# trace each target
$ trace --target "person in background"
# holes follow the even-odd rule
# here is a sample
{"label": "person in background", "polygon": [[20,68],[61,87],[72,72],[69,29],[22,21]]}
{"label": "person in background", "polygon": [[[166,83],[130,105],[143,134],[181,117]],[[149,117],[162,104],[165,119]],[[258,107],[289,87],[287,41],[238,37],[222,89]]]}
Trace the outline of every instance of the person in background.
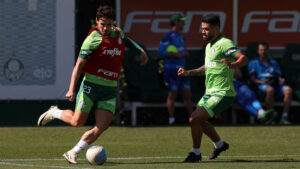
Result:
{"label": "person in background", "polygon": [[192,100],[191,99],[190,82],[188,77],[179,77],[177,74],[178,69],[181,67],[185,67],[186,62],[186,58],[188,55],[186,48],[185,40],[181,32],[183,29],[184,23],[187,18],[179,14],[174,14],[171,18],[171,30],[165,34],[161,41],[159,46],[158,53],[159,57],[164,59],[164,66],[163,70],[164,76],[164,80],[165,84],[168,90],[167,102],[166,100],[169,116],[169,124],[172,125],[175,121],[174,115],[175,109],[174,104],[178,94],[178,90],[182,89],[181,90],[183,95],[183,99],[184,105],[190,115],[193,110]]}
{"label": "person in background", "polygon": [[278,113],[273,110],[264,110],[260,102],[257,98],[255,94],[247,85],[243,80],[243,75],[240,69],[236,68],[234,74],[234,81],[233,79],[236,95],[235,102],[241,106],[249,115],[253,116],[259,121],[266,124],[275,124],[274,120],[277,114]]}
{"label": "person in background", "polygon": [[267,109],[274,109],[274,101],[275,97],[283,98],[283,112],[280,120],[280,124],[291,124],[288,118],[288,114],[292,98],[292,88],[285,84],[285,80],[282,75],[280,67],[277,61],[273,59],[269,56],[269,46],[267,42],[262,42],[258,44],[258,53],[259,57],[254,58],[249,62],[248,69],[248,75],[252,83],[255,84],[259,91],[265,94],[265,101]]}

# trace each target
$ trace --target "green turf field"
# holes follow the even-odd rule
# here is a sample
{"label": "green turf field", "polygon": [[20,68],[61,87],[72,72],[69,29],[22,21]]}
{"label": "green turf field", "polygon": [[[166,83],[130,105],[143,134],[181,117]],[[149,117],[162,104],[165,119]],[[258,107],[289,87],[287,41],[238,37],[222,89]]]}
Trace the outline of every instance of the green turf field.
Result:
{"label": "green turf field", "polygon": [[79,155],[79,165],[70,165],[62,158],[62,154],[73,147],[87,127],[82,128],[62,127],[18,127],[0,128],[0,168],[13,168],[17,169],[40,168],[65,168],[69,169],[84,168],[128,169],[193,169],[223,168],[234,169],[255,169],[259,168],[263,169],[278,168],[276,169],[300,168],[300,126],[283,126],[231,127],[216,127],[222,138],[230,144],[230,149],[214,160],[209,160],[208,157],[212,151],[213,146],[208,138],[204,136],[201,148],[203,159],[201,163],[182,163],[191,148],[192,143],[191,141],[190,130],[188,126],[182,126],[178,127],[112,127],[107,131],[94,143],[105,147],[108,153],[108,160],[103,166],[95,166],[89,165],[84,159],[85,151]]}

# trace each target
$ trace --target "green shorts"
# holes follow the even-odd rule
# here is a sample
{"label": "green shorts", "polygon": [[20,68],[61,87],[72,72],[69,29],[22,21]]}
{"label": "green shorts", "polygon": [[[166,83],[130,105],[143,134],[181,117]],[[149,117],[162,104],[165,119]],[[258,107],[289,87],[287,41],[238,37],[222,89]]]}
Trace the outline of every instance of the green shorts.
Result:
{"label": "green shorts", "polygon": [[229,96],[213,95],[209,95],[205,94],[200,100],[197,105],[197,107],[201,107],[201,106],[205,108],[205,109],[211,117],[212,117],[217,114],[219,114],[228,108],[232,105],[235,99],[235,97],[233,96]]}
{"label": "green shorts", "polygon": [[89,82],[85,80],[83,80],[81,84],[80,89],[77,95],[76,102],[76,110],[79,110],[83,112],[89,113],[93,107],[108,110],[112,112],[113,113],[115,113],[116,101],[116,87],[110,87],[97,84]]}

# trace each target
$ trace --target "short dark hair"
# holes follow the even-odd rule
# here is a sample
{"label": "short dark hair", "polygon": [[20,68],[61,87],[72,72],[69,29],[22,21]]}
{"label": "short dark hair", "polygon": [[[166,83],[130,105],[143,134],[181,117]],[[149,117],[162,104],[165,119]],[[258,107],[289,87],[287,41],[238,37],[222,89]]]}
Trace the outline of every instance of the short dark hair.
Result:
{"label": "short dark hair", "polygon": [[101,6],[109,6],[113,8],[114,5],[113,4],[112,0],[101,0],[99,4],[99,8]]}
{"label": "short dark hair", "polygon": [[101,19],[99,18],[104,18],[113,19],[114,21],[115,17],[115,13],[113,9],[112,10],[108,12],[104,12],[99,10],[97,11],[96,16],[97,20]]}
{"label": "short dark hair", "polygon": [[220,19],[218,15],[213,14],[209,14],[204,16],[203,17],[201,22],[207,23],[211,25],[212,26],[216,26],[220,27]]}
{"label": "short dark hair", "polygon": [[265,46],[268,50],[269,48],[269,44],[268,43],[264,41],[265,42],[259,42],[258,45],[260,45]]}

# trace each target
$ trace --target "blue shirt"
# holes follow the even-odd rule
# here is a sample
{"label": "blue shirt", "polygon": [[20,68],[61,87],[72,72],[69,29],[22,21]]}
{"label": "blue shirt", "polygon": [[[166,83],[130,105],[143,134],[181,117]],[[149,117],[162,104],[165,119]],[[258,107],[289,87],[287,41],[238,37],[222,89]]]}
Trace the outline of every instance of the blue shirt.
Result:
{"label": "blue shirt", "polygon": [[248,73],[249,77],[254,76],[255,76],[255,78],[261,81],[263,81],[268,77],[281,77],[282,75],[280,68],[280,67],[277,61],[269,57],[269,62],[265,65],[261,62],[259,57],[257,57],[253,59],[249,62],[248,69]]}
{"label": "blue shirt", "polygon": [[164,67],[167,68],[167,67],[171,68],[178,67],[185,67],[186,60],[185,57],[180,59],[178,58],[166,58],[167,51],[166,50],[169,45],[174,45],[177,49],[179,54],[180,53],[185,53],[186,49],[185,40],[183,36],[179,33],[172,30],[169,31],[169,32],[165,34],[160,43],[158,51],[158,56],[161,58],[165,58],[165,63]]}

